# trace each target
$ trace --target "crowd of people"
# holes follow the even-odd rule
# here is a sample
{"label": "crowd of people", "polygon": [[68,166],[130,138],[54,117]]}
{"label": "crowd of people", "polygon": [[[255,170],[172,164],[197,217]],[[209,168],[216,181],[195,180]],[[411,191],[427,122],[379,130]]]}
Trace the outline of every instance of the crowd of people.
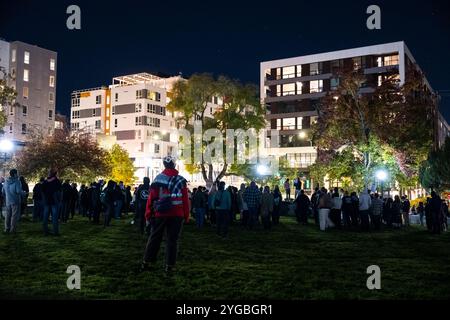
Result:
{"label": "crowd of people", "polygon": [[[406,196],[399,196],[383,198],[378,194],[365,190],[359,194],[336,188],[329,192],[326,188],[316,188],[311,197],[307,196],[299,177],[294,179],[295,194],[292,199],[289,179],[283,184],[286,194],[284,201],[279,187],[258,186],[254,180],[248,184],[241,184],[239,189],[233,186],[226,186],[225,181],[217,181],[208,189],[203,186],[189,190],[186,181],[175,168],[175,159],[169,156],[162,159],[165,169],[151,182],[149,178],[145,177],[142,184],[135,188],[132,194],[130,186],[111,180],[106,183],[102,180],[78,187],[69,180],[60,181],[55,170],[51,170],[47,178],[42,178],[33,188],[33,208],[32,221],[42,222],[44,235],[59,235],[59,225],[73,219],[76,213],[95,224],[102,224],[105,228],[111,225],[111,219],[120,219],[130,212],[134,212],[132,223],[138,226],[140,233],[149,235],[141,270],[147,270],[154,264],[164,233],[166,237],[166,272],[170,272],[175,264],[178,240],[183,222],[188,222],[193,216],[197,228],[202,228],[207,224],[215,228],[218,235],[223,238],[229,237],[229,224],[238,224],[249,231],[257,226],[267,231],[279,224],[280,215],[293,210],[299,224],[307,225],[310,217],[321,231],[331,228],[359,230],[364,231],[406,227],[410,225],[410,214],[420,216],[420,223],[434,233],[440,233],[447,229],[448,205],[434,190],[425,203],[420,202],[417,207],[412,207]],[[15,233],[21,217],[27,215],[28,185],[23,177],[19,177],[16,169],[11,169],[9,178],[0,182],[1,202],[5,208],[5,233]],[[48,227],[48,222],[52,222],[52,233]]]}

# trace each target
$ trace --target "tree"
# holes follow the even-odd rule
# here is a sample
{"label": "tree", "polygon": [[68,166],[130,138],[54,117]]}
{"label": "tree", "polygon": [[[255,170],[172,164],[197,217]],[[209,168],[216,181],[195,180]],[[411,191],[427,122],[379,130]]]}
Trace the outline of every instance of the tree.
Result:
{"label": "tree", "polygon": [[[175,84],[170,95],[171,100],[167,107],[169,111],[176,111],[182,115],[177,119],[178,125],[194,133],[194,120],[202,126],[203,131],[210,129],[218,129],[224,138],[227,129],[241,129],[245,131],[251,128],[258,130],[264,128],[265,123],[264,119],[265,111],[259,100],[257,87],[250,84],[243,85],[238,81],[221,76],[216,80],[211,74],[195,74],[187,81],[181,80]],[[240,175],[245,171],[249,173],[247,164],[228,163],[226,159],[215,162],[209,160],[204,156],[209,144],[204,141],[200,141],[201,158],[198,162],[193,161],[185,167],[192,173],[200,172],[207,186],[211,185],[214,181],[230,175]],[[214,97],[219,97],[223,102],[218,110],[210,117],[205,114]],[[186,159],[192,159],[195,147],[190,150],[192,154],[182,155]],[[182,141],[182,143],[189,143],[196,147],[193,134],[190,141]],[[236,160],[237,153],[235,149],[234,160]],[[222,152],[225,154],[225,143]],[[246,156],[248,156],[248,148],[246,148]]]}
{"label": "tree", "polygon": [[133,184],[136,179],[135,175],[134,177],[135,168],[132,161],[129,157],[128,152],[117,144],[114,144],[109,152],[108,157],[108,163],[110,164],[111,170],[107,178],[118,182],[123,181],[125,185],[129,185]]}
{"label": "tree", "polygon": [[421,164],[419,177],[421,185],[425,188],[440,191],[442,191],[450,189],[450,139],[448,136],[443,146],[439,150],[430,152],[427,159]]}
{"label": "tree", "polygon": [[57,131],[51,136],[44,137],[41,133],[36,133],[32,135],[31,140],[25,145],[24,149],[19,152],[14,160],[14,164],[18,169],[20,174],[25,176],[30,180],[36,181],[41,177],[46,177],[50,169],[55,169],[61,178],[65,178],[84,183],[92,182],[95,178],[107,176],[111,170],[107,151],[101,149],[95,140],[88,134],[81,132]]}
{"label": "tree", "polygon": [[[368,78],[359,71],[344,71],[340,76],[340,83],[336,91],[330,92],[321,102],[318,108],[318,120],[313,129],[313,140],[318,148],[318,165],[315,169],[318,173],[320,165],[326,167],[331,165],[334,158],[339,154],[335,151],[345,148],[350,148],[355,160],[361,162],[364,185],[368,187],[373,169],[381,165],[380,158],[376,159],[381,150],[389,150],[389,154],[393,157],[398,168],[406,177],[410,178],[417,174],[420,162],[425,158],[432,140],[432,116],[434,104],[433,95],[423,90],[423,78],[421,74],[410,69],[404,85],[400,86],[396,75],[390,74],[371,94],[362,94],[361,89],[365,84]],[[346,162],[337,162],[338,167],[348,165]]]}
{"label": "tree", "polygon": [[14,89],[8,85],[8,81],[11,77],[5,68],[0,67],[0,73],[2,76],[0,79],[0,133],[3,133],[3,129],[7,122],[6,108],[14,103],[17,93]]}

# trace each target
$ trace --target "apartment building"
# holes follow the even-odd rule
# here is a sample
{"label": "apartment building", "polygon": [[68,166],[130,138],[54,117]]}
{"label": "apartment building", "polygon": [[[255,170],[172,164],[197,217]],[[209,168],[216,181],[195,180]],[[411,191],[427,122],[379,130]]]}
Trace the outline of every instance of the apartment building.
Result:
{"label": "apartment building", "polygon": [[[266,104],[268,110],[266,117],[269,129],[278,129],[280,137],[280,147],[272,149],[271,153],[285,158],[290,166],[306,173],[308,167],[316,161],[316,150],[311,140],[311,126],[317,119],[317,106],[322,98],[329,92],[335,90],[339,84],[339,72],[350,69],[362,69],[367,79],[364,85],[360,90],[361,93],[370,94],[379,86],[387,75],[397,76],[401,85],[405,82],[407,70],[416,65],[414,58],[404,42],[396,42],[364,47],[263,62],[260,65],[260,92],[262,101]],[[424,78],[424,89],[433,91],[427,80]]]}
{"label": "apartment building", "polygon": [[[143,177],[148,176],[152,179],[163,170],[162,158],[168,154],[177,155],[178,140],[176,119],[178,115],[167,111],[166,107],[170,100],[168,93],[172,88],[174,83],[184,79],[180,76],[162,77],[147,73],[139,73],[112,78],[112,85],[89,89],[72,91],[71,126],[72,130],[83,130],[96,136],[98,141],[102,143],[108,139],[107,145],[118,144],[128,152],[137,170],[135,174],[138,178],[138,181],[142,181]],[[218,105],[218,101],[213,99],[206,111],[206,116],[212,116]],[[190,181],[200,180],[199,175],[190,175]],[[189,175],[184,170],[183,164],[179,162],[179,167],[184,175]],[[110,140],[107,136],[114,137],[114,142]]]}
{"label": "apartment building", "polygon": [[8,82],[17,92],[16,105],[5,106],[8,117],[7,125],[4,129],[4,136],[19,146],[24,144],[29,139],[31,132],[40,132],[45,135],[51,134],[54,127],[55,106],[56,102],[57,53],[53,51],[19,41],[9,42],[0,40],[0,65],[10,73],[11,77]]}

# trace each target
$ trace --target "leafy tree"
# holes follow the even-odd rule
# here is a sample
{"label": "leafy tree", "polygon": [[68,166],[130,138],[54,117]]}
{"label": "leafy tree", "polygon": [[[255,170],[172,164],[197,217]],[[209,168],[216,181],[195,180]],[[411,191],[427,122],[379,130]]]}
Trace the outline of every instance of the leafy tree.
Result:
{"label": "leafy tree", "polygon": [[[195,146],[193,131],[195,120],[202,124],[203,131],[210,129],[218,129],[225,138],[227,129],[241,129],[245,131],[251,128],[258,130],[264,128],[265,123],[264,119],[265,111],[259,100],[257,87],[250,84],[243,85],[238,81],[221,76],[216,80],[211,74],[195,74],[188,81],[183,80],[176,82],[170,95],[171,100],[167,107],[171,111],[182,113],[178,120],[178,126],[185,128],[191,132],[191,146]],[[200,142],[201,159],[197,162],[192,161],[186,167],[191,173],[200,172],[207,186],[211,185],[214,180],[220,180],[223,176],[251,174],[252,170],[249,171],[249,164],[228,163],[225,158],[217,163],[209,163],[205,157],[205,151],[208,145],[205,141]],[[220,97],[223,103],[217,111],[210,117],[205,115],[206,111],[211,105],[213,97]],[[194,148],[192,148],[191,153],[183,156],[186,160],[189,156],[193,160]],[[235,149],[234,157],[236,161],[237,153]],[[249,149],[245,148],[247,157]],[[224,143],[223,155],[226,150]],[[188,143],[187,140],[180,143]],[[245,145],[248,146],[248,140]]]}
{"label": "leafy tree", "polygon": [[0,73],[2,76],[0,79],[0,133],[3,133],[3,129],[7,122],[7,115],[6,111],[7,107],[14,103],[17,93],[14,89],[8,85],[8,79],[11,77],[5,68],[0,67]]}
{"label": "leafy tree", "polygon": [[431,151],[428,156],[427,160],[423,162],[420,168],[420,172],[419,176],[420,182],[424,188],[437,190],[438,191],[444,191],[450,189],[450,138],[447,136],[445,143],[442,148],[436,151]]}
{"label": "leafy tree", "polygon": [[394,177],[398,170],[409,179],[418,173],[419,165],[425,158],[432,140],[432,115],[435,104],[433,95],[423,90],[422,74],[410,70],[404,85],[400,87],[397,78],[392,74],[370,94],[362,94],[361,90],[368,78],[359,71],[344,71],[340,76],[340,84],[336,91],[329,93],[321,102],[318,108],[319,119],[313,129],[313,140],[318,148],[318,165],[312,169],[317,176],[326,172],[337,178],[345,176],[346,172],[345,166],[352,166],[346,161],[337,161],[343,155],[335,151],[349,148],[352,152],[345,154],[359,163],[365,186],[368,186],[374,170],[389,159],[390,167],[396,164],[397,168],[391,168]]}
{"label": "leafy tree", "polygon": [[111,168],[108,178],[117,182],[123,181],[125,185],[130,185],[134,183],[136,179],[135,175],[134,177],[135,168],[132,161],[129,157],[129,155],[127,151],[117,144],[114,144],[109,152],[108,157],[108,162]]}
{"label": "leafy tree", "polygon": [[25,176],[30,180],[36,181],[41,177],[46,177],[50,169],[56,169],[60,177],[84,183],[91,182],[97,177],[106,177],[111,170],[111,166],[108,162],[108,153],[99,147],[96,141],[88,134],[65,131],[57,131],[51,136],[44,137],[40,133],[32,135],[30,140],[23,149],[19,152],[14,160],[14,164],[18,169],[20,174]]}

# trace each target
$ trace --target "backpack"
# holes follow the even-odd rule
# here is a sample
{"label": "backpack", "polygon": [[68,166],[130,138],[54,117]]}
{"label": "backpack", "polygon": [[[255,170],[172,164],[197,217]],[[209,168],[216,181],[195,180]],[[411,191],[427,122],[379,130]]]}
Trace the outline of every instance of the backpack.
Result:
{"label": "backpack", "polygon": [[[163,214],[169,212],[172,208],[171,191],[169,188],[169,194],[164,194],[162,191],[162,187],[160,187],[159,190],[159,195],[157,200],[153,203],[153,207],[155,211],[156,212],[161,213]],[[172,179],[172,176],[169,180],[168,186],[169,186]]]}

